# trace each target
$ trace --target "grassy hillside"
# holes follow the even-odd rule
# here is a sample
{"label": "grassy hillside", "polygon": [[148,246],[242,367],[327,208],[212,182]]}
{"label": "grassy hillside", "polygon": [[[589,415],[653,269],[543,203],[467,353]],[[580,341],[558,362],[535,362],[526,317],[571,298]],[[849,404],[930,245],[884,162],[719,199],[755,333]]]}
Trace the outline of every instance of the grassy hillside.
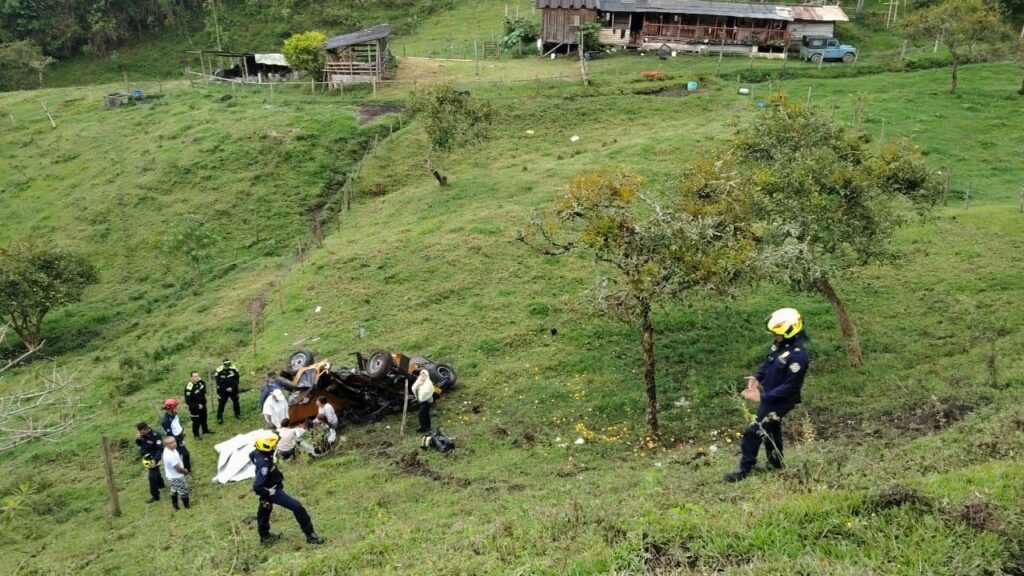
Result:
{"label": "grassy hillside", "polygon": [[[701,301],[661,311],[656,319],[665,442],[649,445],[643,435],[638,334],[585,308],[580,297],[598,273],[588,260],[540,258],[512,240],[532,210],[547,207],[570,176],[590,166],[616,162],[636,167],[654,187],[671,190],[679,169],[755,112],[769,85],[758,84],[753,98],[736,96],[734,82],[720,78],[748,64],[700,59],[657,61],[626,56],[591,63],[595,86],[530,78],[571,73],[571,63],[533,61],[483,67],[454,62],[441,70],[501,110],[490,140],[439,159],[452,184],[440,190],[422,167],[425,134],[407,122],[366,161],[356,185],[363,194],[323,247],[299,262],[293,248],[308,235],[305,213],[329,194],[375,134],[390,132],[388,119],[359,128],[352,111],[367,92],[334,96],[236,91],[167,86],[164,104],[107,112],[97,106],[104,87],[3,95],[0,108],[13,111],[19,124],[0,127],[2,240],[28,232],[85,251],[102,264],[103,280],[82,303],[50,318],[51,357],[95,380],[96,416],[88,428],[58,444],[36,444],[3,457],[0,497],[27,480],[38,490],[10,528],[0,572],[24,574],[127,574],[164,566],[172,573],[255,574],[703,574],[1000,574],[1020,570],[1022,499],[1017,458],[1024,446],[1021,346],[1024,220],[1015,205],[1024,135],[1016,127],[1022,101],[1013,91],[1022,69],[1009,63],[965,67],[959,97],[946,95],[946,70],[840,78],[804,78],[777,85],[849,120],[855,95],[864,94],[867,131],[877,140],[909,136],[922,146],[932,166],[956,174],[949,206],[902,231],[897,241],[908,256],[895,266],[866,268],[838,285],[860,327],[869,365],[860,371],[846,367],[835,321],[825,302],[767,285],[727,302]],[[451,456],[417,452],[415,435],[398,436],[398,418],[347,430],[335,455],[285,467],[288,489],[306,503],[328,545],[306,549],[287,514],[274,513],[286,540],[269,550],[258,548],[252,518],[256,502],[246,485],[212,486],[212,443],[188,440],[197,464],[195,510],[173,514],[167,505],[146,506],[145,479],[130,445],[135,420],[154,417],[160,400],[179,391],[189,369],[211,367],[225,354],[236,358],[250,387],[264,366],[277,367],[299,343],[343,363],[352,350],[384,346],[452,361],[463,384],[436,406],[435,419],[459,439]],[[719,482],[736,457],[734,436],[746,418],[733,392],[763,352],[762,317],[783,303],[798,306],[807,316],[815,360],[802,407],[787,422],[788,471],[757,475],[738,487]],[[207,282],[197,290],[180,278],[182,268],[155,241],[185,212],[202,213],[225,239],[209,257]],[[101,433],[119,441],[115,467],[125,515],[109,518],[97,445]],[[650,94],[638,71],[663,65],[669,87],[700,77],[703,91],[682,98]],[[246,303],[265,297],[257,355],[248,346]],[[256,425],[252,394],[245,396],[246,422],[217,427],[217,441]],[[6,378],[1,391],[18,390],[31,367]],[[40,99],[56,110],[57,131],[36,110]],[[972,178],[972,204],[965,210],[957,195]],[[398,101],[408,88],[385,89],[380,99]]]}

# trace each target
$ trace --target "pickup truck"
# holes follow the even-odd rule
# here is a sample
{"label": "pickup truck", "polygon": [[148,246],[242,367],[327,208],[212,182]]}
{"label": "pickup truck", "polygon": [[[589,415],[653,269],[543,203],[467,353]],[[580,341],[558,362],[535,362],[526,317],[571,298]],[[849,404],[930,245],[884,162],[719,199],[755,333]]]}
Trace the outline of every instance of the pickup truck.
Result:
{"label": "pickup truck", "polygon": [[843,44],[836,38],[820,36],[804,36],[799,56],[801,60],[819,63],[823,60],[841,60],[845,63],[852,63],[857,58],[857,49],[852,46]]}

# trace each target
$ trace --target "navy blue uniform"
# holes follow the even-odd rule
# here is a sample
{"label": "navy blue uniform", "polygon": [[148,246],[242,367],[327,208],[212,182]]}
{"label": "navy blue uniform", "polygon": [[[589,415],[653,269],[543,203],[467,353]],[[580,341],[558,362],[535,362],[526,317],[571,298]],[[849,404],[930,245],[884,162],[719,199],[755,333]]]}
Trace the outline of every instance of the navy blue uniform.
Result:
{"label": "navy blue uniform", "polygon": [[215,377],[218,399],[217,415],[218,423],[223,423],[224,409],[229,399],[232,403],[233,412],[236,419],[240,419],[239,390],[240,374],[234,366],[230,365],[223,365],[217,369]]}
{"label": "navy blue uniform", "polygon": [[[160,436],[151,429],[147,434],[136,439],[136,443],[139,447],[140,455],[143,458],[148,458],[158,464],[161,462],[164,447]],[[164,481],[159,470],[159,466],[155,466],[147,469],[150,493],[153,500],[159,500],[160,496],[160,489],[165,487]]]}
{"label": "navy blue uniform", "polygon": [[260,537],[266,539],[270,534],[270,518],[274,503],[291,511],[303,532],[308,538],[316,534],[310,517],[308,513],[299,501],[285,493],[283,485],[283,476],[274,461],[272,453],[253,450],[250,454],[250,460],[255,466],[256,474],[253,484],[253,490],[259,497],[260,501],[257,516],[257,526]]}
{"label": "navy blue uniform", "polygon": [[196,439],[200,439],[202,434],[211,432],[208,426],[207,420],[208,414],[208,404],[206,390],[206,383],[202,379],[194,383],[190,380],[187,382],[184,393],[185,401],[188,406],[192,425],[193,434]]}
{"label": "navy blue uniform", "polygon": [[762,386],[761,398],[757,414],[757,422],[750,425],[743,435],[741,446],[742,455],[740,467],[746,471],[754,468],[761,445],[764,444],[769,466],[777,468],[783,464],[783,443],[780,420],[801,401],[801,389],[809,367],[809,357],[806,347],[806,339],[799,333],[797,336],[773,345],[764,362],[754,376]]}
{"label": "navy blue uniform", "polygon": [[[161,424],[167,435],[174,436],[179,446],[184,446],[184,442],[185,438],[184,433],[184,427],[178,434],[174,434],[172,425],[174,418],[178,416],[176,413],[166,412],[161,422]],[[179,426],[180,424],[180,418],[179,420]]]}

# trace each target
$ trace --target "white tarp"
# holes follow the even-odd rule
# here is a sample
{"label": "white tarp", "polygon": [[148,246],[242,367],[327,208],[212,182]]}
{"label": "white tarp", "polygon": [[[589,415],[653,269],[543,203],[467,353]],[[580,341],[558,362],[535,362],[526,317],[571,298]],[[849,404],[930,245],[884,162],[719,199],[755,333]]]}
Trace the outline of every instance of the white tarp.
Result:
{"label": "white tarp", "polygon": [[268,54],[255,54],[255,63],[260,64],[290,67],[290,65],[283,54],[275,53]]}
{"label": "white tarp", "polygon": [[266,431],[263,430],[255,430],[248,433],[237,435],[230,439],[215,445],[215,449],[219,454],[217,474],[213,479],[214,482],[225,484],[229,482],[241,481],[255,477],[255,469],[248,457],[254,448],[254,442],[258,434]]}

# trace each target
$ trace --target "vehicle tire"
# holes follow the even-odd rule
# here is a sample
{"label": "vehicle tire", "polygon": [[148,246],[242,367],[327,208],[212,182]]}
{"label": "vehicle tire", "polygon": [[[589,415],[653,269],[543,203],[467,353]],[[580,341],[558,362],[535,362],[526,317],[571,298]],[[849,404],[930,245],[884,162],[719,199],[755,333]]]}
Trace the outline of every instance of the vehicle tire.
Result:
{"label": "vehicle tire", "polygon": [[299,350],[291,355],[288,361],[286,370],[294,373],[310,365],[314,364],[314,355],[311,351],[305,350]]}
{"label": "vehicle tire", "polygon": [[391,353],[387,350],[379,349],[372,352],[366,363],[366,372],[370,377],[375,378],[383,376],[394,368],[394,362]]}
{"label": "vehicle tire", "polygon": [[855,59],[855,55],[852,53],[847,53],[843,55],[842,60],[843,62],[848,64],[853,62]]}
{"label": "vehicle tire", "polygon": [[813,54],[810,59],[811,63],[818,64],[822,59],[822,55],[820,54]]}
{"label": "vehicle tire", "polygon": [[432,381],[439,389],[446,390],[451,388],[457,383],[457,373],[451,365],[440,363],[432,368],[429,372]]}

